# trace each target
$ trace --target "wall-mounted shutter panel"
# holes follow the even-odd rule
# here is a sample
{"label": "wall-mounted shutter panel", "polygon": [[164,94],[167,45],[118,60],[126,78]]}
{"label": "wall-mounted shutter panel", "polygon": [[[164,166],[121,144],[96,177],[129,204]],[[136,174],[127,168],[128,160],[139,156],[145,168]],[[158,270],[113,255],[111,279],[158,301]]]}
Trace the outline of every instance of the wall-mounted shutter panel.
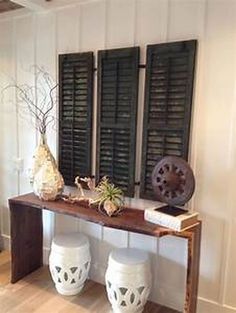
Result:
{"label": "wall-mounted shutter panel", "polygon": [[193,91],[194,71],[196,47],[196,40],[186,41],[153,45],[147,46],[147,58],[145,92],[144,123],[143,129],[142,160],[142,167],[140,196],[144,198],[153,199],[151,176],[152,171],[157,162],[164,156],[170,155],[182,157],[187,160],[188,156],[189,136],[191,117],[192,95]]}
{"label": "wall-mounted shutter panel", "polygon": [[59,56],[59,167],[62,174],[67,185],[74,185],[74,180],[77,175],[82,176],[87,176],[91,175],[91,150],[92,128],[92,116],[93,94],[93,52],[87,52],[85,53],[67,54]]}
{"label": "wall-mounted shutter panel", "polygon": [[98,103],[97,144],[97,180],[104,176],[108,176],[115,185],[121,187],[127,196],[133,196],[135,183],[135,163],[136,141],[136,129],[138,82],[139,48],[129,48],[99,51],[98,56]]}

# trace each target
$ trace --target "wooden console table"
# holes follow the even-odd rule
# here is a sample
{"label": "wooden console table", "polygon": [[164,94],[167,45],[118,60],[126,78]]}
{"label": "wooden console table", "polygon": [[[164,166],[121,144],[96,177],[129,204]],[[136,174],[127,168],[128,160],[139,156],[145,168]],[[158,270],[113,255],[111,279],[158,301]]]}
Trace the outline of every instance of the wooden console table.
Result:
{"label": "wooden console table", "polygon": [[119,216],[112,218],[105,216],[93,209],[86,208],[78,205],[70,204],[64,202],[60,200],[52,202],[44,202],[39,200],[33,193],[28,194],[9,199],[9,203],[11,216],[11,245],[12,263],[11,282],[14,283],[21,279],[30,273],[42,266],[43,244],[43,233],[42,210],[47,210],[79,218],[105,226],[118,229],[159,237],[170,235],[184,238],[188,240],[188,254],[187,271],[186,292],[184,308],[184,313],[196,313],[198,285],[200,248],[201,236],[201,224],[200,220],[197,224],[185,231],[177,232],[148,222],[144,220],[144,214],[142,210],[128,208]]}

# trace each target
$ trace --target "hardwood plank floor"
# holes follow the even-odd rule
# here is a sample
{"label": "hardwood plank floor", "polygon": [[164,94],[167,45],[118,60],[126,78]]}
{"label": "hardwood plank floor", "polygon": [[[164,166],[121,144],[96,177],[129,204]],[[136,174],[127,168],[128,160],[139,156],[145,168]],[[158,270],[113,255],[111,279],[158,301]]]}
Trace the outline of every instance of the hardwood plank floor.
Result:
{"label": "hardwood plank floor", "polygon": [[[7,251],[0,252],[0,313],[81,313],[112,313],[111,307],[107,299],[105,291],[105,287],[92,281],[87,282],[84,289],[79,295],[66,297],[58,294],[55,289],[47,267],[43,267],[33,273],[15,284],[10,284],[10,255]],[[156,304],[149,302],[146,306],[143,313],[179,313],[179,312],[163,307],[159,306]]]}

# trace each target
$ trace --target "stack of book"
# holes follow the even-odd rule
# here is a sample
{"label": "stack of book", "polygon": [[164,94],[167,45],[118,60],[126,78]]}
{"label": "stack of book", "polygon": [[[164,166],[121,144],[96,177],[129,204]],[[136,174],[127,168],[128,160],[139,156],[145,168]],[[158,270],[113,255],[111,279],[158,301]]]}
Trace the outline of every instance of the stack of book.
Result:
{"label": "stack of book", "polygon": [[172,229],[176,231],[181,231],[192,226],[197,223],[198,219],[198,213],[196,212],[190,212],[187,210],[180,207],[176,207],[162,204],[161,206],[150,208],[145,209],[144,214],[144,216],[145,220],[159,225],[165,227]]}

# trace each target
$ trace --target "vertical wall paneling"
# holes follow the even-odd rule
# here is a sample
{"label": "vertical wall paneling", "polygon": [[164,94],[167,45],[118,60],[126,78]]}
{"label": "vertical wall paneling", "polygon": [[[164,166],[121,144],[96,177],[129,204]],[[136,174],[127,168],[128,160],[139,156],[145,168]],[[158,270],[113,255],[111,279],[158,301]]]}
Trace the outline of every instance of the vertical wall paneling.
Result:
{"label": "vertical wall paneling", "polygon": [[[180,238],[175,238],[170,236],[166,236],[159,240],[159,248],[157,269],[158,273],[159,284],[157,285],[158,295],[158,300],[161,303],[165,303],[169,302],[169,306],[183,312],[183,308],[185,292],[186,273],[187,257],[187,241]],[[172,258],[173,254],[175,257],[174,261]]]}
{"label": "vertical wall paneling", "polygon": [[[136,0],[135,38],[135,45],[140,46],[140,63],[145,65],[146,57],[146,44],[165,42],[167,37],[168,21],[168,5],[169,1],[163,0]],[[161,240],[147,236],[141,236],[137,234],[129,233],[129,246],[137,248],[141,247],[149,252],[152,260],[152,286],[151,299],[161,301],[160,286],[163,282],[159,278],[159,245]],[[142,143],[143,114],[144,106],[145,69],[140,69],[139,80],[139,93],[137,125],[137,142]],[[141,169],[141,164],[142,144],[137,144],[136,155],[136,181],[140,181]],[[153,204],[148,202],[146,205],[150,206]],[[162,287],[162,293],[164,288]]]}
{"label": "vertical wall paneling", "polygon": [[[0,102],[1,107],[0,122],[1,127],[0,136],[0,146],[2,147],[0,155],[0,171],[1,175],[0,182],[0,231],[7,239],[9,235],[9,215],[7,199],[17,193],[18,186],[17,182],[18,178],[18,172],[13,167],[14,156],[17,157],[17,122],[16,107],[14,93],[10,92],[1,93]],[[3,88],[7,85],[12,83],[11,79],[15,77],[13,38],[14,27],[12,21],[7,20],[0,22],[0,36],[1,40],[0,43],[0,88]]]}
{"label": "vertical wall paneling", "polygon": [[[235,227],[235,180],[236,176],[235,165],[235,102],[236,62],[235,58],[236,50],[236,36],[235,31],[231,31],[236,27],[236,2],[217,3],[217,6],[213,1],[209,1],[207,9],[208,11],[208,26],[206,34],[206,43],[205,48],[209,49],[204,53],[208,56],[207,60],[210,67],[209,80],[206,86],[206,95],[210,111],[213,107],[213,94],[218,108],[214,116],[214,121],[207,117],[207,130],[212,132],[208,134],[206,144],[210,144],[210,138],[216,144],[216,133],[219,137],[217,143],[210,155],[217,153],[217,158],[213,159],[217,162],[210,169],[211,176],[204,179],[207,184],[211,182],[211,190],[216,192],[217,184],[214,179],[216,179],[216,169],[218,179],[226,182],[218,189],[221,194],[217,194],[213,197],[206,197],[201,189],[201,194],[202,200],[214,203],[215,210],[209,208],[207,212],[205,211],[206,216],[210,221],[210,216],[214,215],[224,232],[217,233],[218,229],[214,229],[215,236],[217,235],[215,244],[217,249],[211,252],[217,253],[223,249],[225,253],[217,255],[217,259],[221,260],[221,266],[219,266],[220,276],[218,283],[219,287],[215,288],[217,276],[211,282],[215,292],[218,291],[218,302],[235,309],[236,305],[235,293],[236,287],[236,276],[235,263],[236,255],[234,238],[236,234]],[[216,64],[220,65],[217,72],[213,71]],[[220,46],[222,47],[220,56],[216,52]],[[223,163],[224,158],[224,166],[216,168],[218,164]],[[205,295],[207,286],[206,284],[203,289]],[[222,205],[226,206],[222,213]],[[222,122],[217,128],[216,123]],[[216,89],[213,93],[213,83]],[[203,263],[203,269],[207,265]],[[219,270],[216,265],[215,271]],[[231,60],[231,62],[226,62],[226,60]],[[227,80],[222,78],[227,76]],[[224,148],[220,149],[221,144]]]}
{"label": "vertical wall paneling", "polygon": [[[158,0],[137,0],[136,3],[135,32],[134,44],[140,47],[140,63],[145,65],[146,53],[146,44],[156,43],[159,42],[163,42],[166,40],[167,32],[168,10],[168,1]],[[137,142],[142,142],[143,109],[144,105],[144,97],[145,75],[145,69],[140,69],[139,76],[139,97],[138,104],[137,127]],[[140,181],[141,169],[141,164],[142,144],[138,144],[136,147],[136,181]],[[136,194],[139,194],[138,189]],[[153,29],[156,31],[149,31]]]}
{"label": "vertical wall paneling", "polygon": [[[188,159],[195,173],[195,169],[197,160],[198,139],[199,127],[198,127],[200,119],[202,118],[201,113],[201,109],[204,105],[204,97],[200,91],[204,89],[203,75],[202,75],[204,56],[203,51],[204,43],[204,38],[206,30],[206,18],[207,20],[206,0],[202,0],[200,1],[182,1],[180,6],[178,6],[176,1],[170,1],[169,24],[167,38],[168,41],[179,39],[178,40],[194,38],[199,42],[197,54],[195,74],[194,93],[193,99],[192,124],[190,135],[189,158]],[[190,206],[194,206],[194,200],[192,200]]]}
{"label": "vertical wall paneling", "polygon": [[[86,3],[81,6],[81,11],[80,18],[81,16],[80,27],[80,51],[94,51],[94,63],[97,68],[97,50],[105,48],[106,42],[106,2],[107,1],[103,0],[92,3]],[[104,265],[100,261],[100,256],[104,254],[101,247],[102,243],[103,228],[99,225],[80,220],[80,230],[89,236],[92,254],[92,261],[91,265],[90,276],[93,280],[98,281],[103,281],[103,269]],[[93,116],[93,121],[92,158],[92,174],[95,175],[96,151],[95,146],[96,148],[96,131],[97,101],[97,70],[94,73],[94,93]]]}
{"label": "vertical wall paneling", "polygon": [[[84,4],[81,8],[81,20],[80,27],[81,25],[80,38],[81,50],[86,51],[94,51],[94,59],[95,69],[97,66],[97,50],[105,48],[106,36],[106,0],[105,0],[94,3],[90,3]],[[96,132],[97,100],[97,70],[94,73],[94,92],[93,119],[93,133],[92,146],[96,148]],[[96,151],[96,149],[92,149],[92,174],[95,175]]]}
{"label": "vertical wall paneling", "polygon": [[[80,15],[81,11],[79,6],[73,6],[64,9],[56,11],[56,28],[57,26],[56,33],[56,58],[59,54],[79,52],[80,32]],[[79,220],[68,216],[56,215],[55,220],[55,233],[75,231],[78,230]],[[58,65],[58,58],[56,64]]]}
{"label": "vertical wall paneling", "polygon": [[80,7],[78,6],[71,6],[73,7],[68,7],[61,10],[56,11],[56,27],[57,27],[56,31],[57,39],[56,37],[57,49],[57,54],[61,54],[77,52],[79,51],[80,31]]}
{"label": "vertical wall paneling", "polygon": [[[236,313],[235,290],[236,275],[235,268],[236,250],[234,241],[235,235],[235,225],[236,139],[235,113],[236,51],[236,5],[235,1],[195,0],[97,0],[54,10],[53,12],[37,13],[6,17],[0,16],[0,71],[7,72],[8,77],[16,78],[19,83],[32,83],[35,79],[29,68],[34,63],[44,65],[56,78],[57,62],[57,54],[93,51],[131,46],[140,46],[141,62],[144,64],[146,45],[181,40],[198,39],[199,43],[194,102],[193,121],[190,145],[190,162],[194,169],[197,183],[194,200],[190,206],[197,210],[203,220],[203,230],[198,313]],[[177,308],[181,309],[185,277],[186,244],[184,240],[174,239],[170,237],[158,240],[130,233],[117,231],[113,233],[109,228],[104,228],[104,234],[101,226],[81,221],[80,230],[89,236],[94,261],[91,270],[91,278],[102,282],[106,264],[107,254],[112,247],[128,245],[148,250],[152,256],[158,251],[152,298]],[[29,121],[21,118],[20,113],[16,116],[17,106],[11,101],[15,95],[10,93],[0,107],[0,142],[1,146],[0,157],[0,181],[1,233],[5,239],[9,239],[9,219],[6,200],[18,192],[22,193],[31,190],[27,177],[33,151],[36,144],[36,133]],[[78,219],[61,216],[56,216],[55,233],[78,230]],[[138,146],[141,146],[141,132],[143,101],[143,90],[139,93],[137,138]],[[22,172],[14,170],[14,156],[24,159],[24,168]],[[47,226],[44,245],[48,247],[51,235],[49,228],[54,228],[49,219],[45,218]],[[51,129],[48,141],[53,152],[56,151],[55,133]],[[140,87],[143,83],[145,70],[141,69]],[[138,202],[141,206],[151,204],[143,200]],[[0,85],[9,81],[6,77],[4,81],[0,78]],[[94,104],[94,117],[96,117],[96,98]],[[95,144],[96,130],[92,139]],[[137,167],[141,160],[137,157]]]}
{"label": "vertical wall paneling", "polygon": [[[199,154],[205,150],[205,145],[199,142],[202,131],[202,127],[198,127],[203,123],[205,116],[204,110],[207,108],[207,103],[204,96],[206,74],[205,74],[208,68],[208,62],[205,61],[205,54],[203,50],[205,46],[205,38],[207,22],[206,1],[181,1],[180,6],[177,1],[171,0],[170,3],[169,8],[168,41],[194,38],[198,39],[198,54],[196,67],[195,86],[193,102],[192,128],[190,146],[190,155],[189,159],[195,173],[197,182],[195,195],[197,196],[199,188],[201,188],[202,182],[198,172],[198,166],[204,163],[201,156],[199,159]],[[213,230],[218,228],[217,232],[223,232],[220,224],[215,225],[215,220],[210,223],[211,217],[208,223],[204,218],[203,234],[202,255],[205,255],[201,259],[201,268],[205,261],[216,247],[214,243],[210,250],[207,247],[209,243],[215,235]],[[209,277],[209,276],[213,277],[215,275],[219,277],[216,273],[212,262],[209,263],[209,268],[205,268],[204,275],[201,269],[201,275],[199,293],[202,294],[202,288],[201,284],[204,280],[203,286],[208,282],[208,277],[205,282],[204,276]],[[205,207],[205,204],[199,205],[198,199],[195,199],[191,206],[195,211]],[[201,306],[200,309],[202,313],[209,312],[207,307]],[[165,249],[164,242],[161,241],[160,246],[161,251]],[[218,254],[214,253],[214,257],[219,261]],[[208,286],[209,291],[212,289]],[[159,270],[162,271],[162,266]]]}
{"label": "vertical wall paneling", "polygon": [[[135,42],[137,45],[141,45],[143,49],[143,53],[145,53],[145,45],[154,43],[153,44],[162,42],[166,41],[167,32],[168,16],[168,1],[164,0],[136,0],[137,9],[135,29]],[[143,58],[140,59],[144,62],[146,60]]]}
{"label": "vertical wall paneling", "polygon": [[101,265],[101,271],[103,274],[102,281],[104,284],[105,273],[107,266],[107,265],[109,254],[113,249],[118,248],[123,248],[128,246],[128,236],[127,231],[112,229],[108,227],[103,227],[103,239],[100,248],[102,250],[102,254],[100,251],[99,257],[99,261]]}
{"label": "vertical wall paneling", "polygon": [[80,220],[80,231],[86,235],[89,239],[91,254],[91,261],[90,278],[94,280],[95,281],[99,282],[103,281],[103,272],[104,264],[100,264],[100,258],[102,254],[103,256],[103,252],[101,248],[102,231],[102,227],[100,225],[90,222],[88,222],[84,220]]}
{"label": "vertical wall paneling", "polygon": [[[28,84],[29,86],[33,86],[35,82],[34,75],[34,70],[33,66],[35,62],[34,53],[34,37],[35,25],[33,15],[29,15],[15,20],[16,50],[16,70],[17,84]],[[31,190],[28,177],[28,172],[31,165],[33,152],[36,144],[35,140],[35,136],[36,132],[34,126],[34,121],[28,112],[23,112],[22,107],[22,103],[18,102],[18,113],[19,111],[18,119],[19,127],[18,131],[19,135],[19,157],[24,160],[24,170],[20,174],[20,193],[25,193]]]}
{"label": "vertical wall paneling", "polygon": [[159,295],[160,285],[160,281],[157,276],[158,269],[159,265],[159,261],[157,253],[158,244],[158,240],[154,237],[137,234],[130,232],[129,235],[129,247],[131,248],[135,248],[140,249],[142,246],[142,250],[147,251],[151,260],[152,281],[152,286],[150,298],[151,300],[155,301],[158,299]]}
{"label": "vertical wall paneling", "polygon": [[[193,135],[193,139],[197,140],[197,145],[195,153],[196,161],[196,170],[197,188],[194,201],[195,205],[202,214],[204,221],[202,248],[201,271],[202,275],[200,282],[200,296],[207,299],[211,299],[220,305],[223,301],[223,294],[227,285],[225,277],[226,270],[225,257],[230,258],[234,255],[233,249],[230,256],[226,254],[226,249],[228,240],[228,228],[232,219],[231,210],[231,206],[234,206],[234,199],[232,193],[230,198],[229,191],[234,180],[230,174],[234,167],[234,163],[230,163],[230,154],[231,148],[230,144],[231,124],[233,121],[232,109],[234,108],[235,82],[235,33],[231,31],[235,26],[235,4],[232,2],[221,2],[207,1],[206,12],[206,26],[204,38],[202,38],[202,49],[203,57],[201,65],[202,69],[202,89],[198,91],[201,95],[199,118],[199,123],[201,123],[201,128],[196,128],[197,138]],[[231,272],[228,277],[234,277]],[[214,162],[210,161],[214,155]],[[220,181],[224,181],[224,184],[219,184]],[[226,60],[232,60],[227,63]],[[226,81],[223,77],[227,77]],[[230,272],[234,269],[230,268]],[[220,48],[221,53],[218,52]]]}
{"label": "vertical wall paneling", "polygon": [[134,28],[135,24],[134,20],[135,14],[135,0],[107,0],[108,19],[107,22],[107,38],[106,46],[110,48],[123,47],[128,46],[132,46],[134,41]]}
{"label": "vertical wall paneling", "polygon": [[80,28],[81,26],[80,33],[80,45],[81,43],[80,51],[95,51],[104,48],[105,36],[105,7],[106,1],[105,0],[92,3],[88,3],[81,6],[81,19]]}
{"label": "vertical wall paneling", "polygon": [[[36,32],[34,36],[36,41],[35,54],[36,65],[43,68],[47,72],[48,72],[57,85],[56,71],[57,61],[57,57],[55,53],[56,49],[56,28],[55,30],[56,24],[56,17],[54,12],[50,13],[41,13],[36,16]],[[47,130],[47,137],[48,137],[47,141],[50,148],[54,156],[57,157],[57,139],[56,141],[57,133],[57,122],[56,118],[57,114],[57,109],[55,106],[52,113],[55,118],[52,124],[50,124]],[[38,101],[40,101],[40,96],[38,93]]]}
{"label": "vertical wall paneling", "polygon": [[[231,170],[230,181],[232,182],[229,187],[229,216],[231,217],[229,225],[225,234],[226,250],[225,259],[221,269],[224,276],[224,287],[222,294],[222,302],[226,305],[230,306],[232,310],[236,307],[235,291],[236,289],[236,272],[235,267],[236,257],[235,244],[234,240],[236,233],[236,213],[234,205],[232,205],[236,200],[235,188],[236,188],[236,147],[235,141],[236,135],[236,126],[235,122],[236,118],[236,106],[232,104],[231,123],[230,146],[230,166]],[[236,15],[236,5],[235,3],[231,10],[231,19],[232,27],[235,27],[235,19],[232,20],[232,17]],[[235,53],[236,49],[236,36],[235,32],[230,40],[232,40],[234,45],[232,53]],[[236,80],[234,77],[234,96],[232,99],[234,104],[236,97],[236,86],[235,82]],[[233,72],[235,76],[236,70],[236,63],[235,60],[233,64],[234,68]]]}
{"label": "vertical wall paneling", "polygon": [[[134,39],[135,31],[136,4],[135,0],[125,1],[127,0],[106,0],[106,18],[105,39],[104,48],[108,49],[115,48],[120,48],[134,45],[135,37]],[[110,230],[106,228],[106,232],[103,232],[103,240],[105,240],[106,247],[108,244],[113,245],[112,234],[111,232],[111,236],[108,235]],[[128,242],[128,232],[123,232],[123,242]]]}
{"label": "vertical wall paneling", "polygon": [[[55,28],[56,26],[55,13],[48,12],[50,13],[44,13],[38,14],[35,18],[36,27],[34,36],[35,44],[35,65],[49,73],[56,85],[57,84],[56,75],[56,56],[55,52],[56,48],[56,33]],[[43,244],[44,248],[44,260],[46,264],[48,261],[48,254],[50,247],[51,241],[53,237],[54,231],[54,219],[55,217],[53,213],[48,211],[43,212],[44,237],[43,235],[44,240]],[[57,118],[56,120],[57,112],[57,107],[55,106],[52,111],[52,115],[56,119],[48,126],[47,133],[47,140],[49,147],[56,159],[57,157]],[[36,100],[39,104],[42,100],[42,96],[39,89],[36,95]],[[37,77],[35,82],[40,89],[40,82],[37,82]]]}
{"label": "vertical wall paneling", "polygon": [[168,41],[177,40],[182,40],[202,38],[203,32],[202,34],[203,29],[202,29],[204,21],[205,7],[206,0],[187,0],[189,1],[181,0],[169,0],[169,11],[168,26],[167,37]]}

